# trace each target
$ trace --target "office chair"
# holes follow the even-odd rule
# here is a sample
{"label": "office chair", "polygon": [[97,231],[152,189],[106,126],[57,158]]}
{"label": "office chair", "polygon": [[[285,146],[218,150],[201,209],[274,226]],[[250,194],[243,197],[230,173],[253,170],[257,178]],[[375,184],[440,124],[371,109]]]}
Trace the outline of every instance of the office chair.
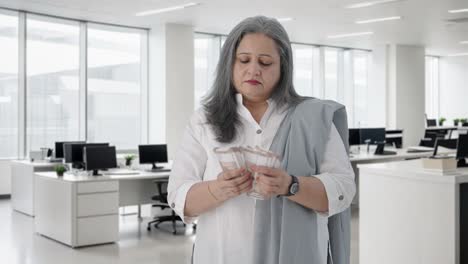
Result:
{"label": "office chair", "polygon": [[148,222],[147,229],[149,232],[151,229],[151,225],[153,225],[156,229],[160,223],[172,221],[173,233],[175,236],[177,232],[176,227],[176,221],[182,221],[182,219],[177,215],[175,213],[171,208],[168,203],[167,198],[167,191],[163,191],[163,185],[166,185],[167,189],[168,179],[158,179],[153,181],[156,185],[158,191],[157,195],[152,196],[152,200],[157,202],[151,206],[154,207],[160,207],[162,211],[167,208],[171,209],[172,213],[168,216],[156,216],[152,221]]}
{"label": "office chair", "polygon": [[443,139],[445,138],[445,134],[443,134],[435,132],[427,131],[426,129],[424,137],[420,141],[419,146],[429,147],[433,148],[435,145],[436,140],[439,138]]}

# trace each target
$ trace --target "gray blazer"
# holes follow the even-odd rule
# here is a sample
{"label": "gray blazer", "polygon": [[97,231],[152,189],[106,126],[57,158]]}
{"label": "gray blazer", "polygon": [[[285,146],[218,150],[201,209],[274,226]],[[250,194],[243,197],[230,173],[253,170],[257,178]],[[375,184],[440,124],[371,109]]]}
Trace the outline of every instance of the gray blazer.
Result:
{"label": "gray blazer", "polygon": [[[257,201],[256,205],[254,225],[254,263],[283,264],[310,264],[321,263],[348,264],[350,257],[350,223],[351,217],[349,208],[338,214],[328,218],[328,236],[326,226],[320,219],[315,212],[285,198],[280,197],[262,201]],[[348,150],[348,132],[346,111],[344,106],[332,101],[308,98],[289,111],[282,123],[272,143],[270,150],[283,156],[282,166],[289,174],[298,175],[314,175],[318,173],[324,156],[326,142],[333,122]],[[326,244],[327,236],[330,244]]]}

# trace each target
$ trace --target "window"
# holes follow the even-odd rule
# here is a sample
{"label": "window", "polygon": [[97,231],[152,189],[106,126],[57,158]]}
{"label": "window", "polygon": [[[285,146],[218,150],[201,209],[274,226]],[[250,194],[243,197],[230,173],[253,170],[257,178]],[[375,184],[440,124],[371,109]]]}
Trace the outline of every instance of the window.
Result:
{"label": "window", "polygon": [[425,60],[425,75],[426,80],[425,93],[425,108],[427,118],[438,118],[440,113],[439,112],[439,58],[435,57],[427,56]]}
{"label": "window", "polygon": [[325,99],[336,100],[338,99],[338,88],[339,90],[338,81],[339,53],[338,49],[332,48],[325,48],[324,54],[325,58],[324,66],[325,78],[325,84],[324,97]]}
{"label": "window", "polygon": [[369,52],[365,51],[353,51],[352,53],[353,73],[352,71],[353,77],[353,121],[352,125],[355,127],[359,127],[364,126],[368,123],[367,121],[368,103],[368,76]]}
{"label": "window", "polygon": [[221,46],[221,37],[215,35],[203,34],[195,34],[195,40],[194,45],[195,49],[194,53],[195,87],[194,105],[197,110],[200,106],[200,102],[202,98],[212,86],[214,81],[215,75],[216,66],[219,59]]}
{"label": "window", "polygon": [[27,110],[26,114],[27,126],[27,150],[37,150],[43,147],[53,147],[55,141],[64,140],[79,140],[79,23],[27,14],[27,48],[26,52],[27,62],[26,70],[27,74],[27,97],[26,104]]}
{"label": "window", "polygon": [[299,95],[306,96],[319,96],[314,94],[314,90],[313,75],[314,71],[313,67],[314,61],[314,51],[318,48],[308,45],[292,44],[293,55],[294,69],[294,86],[296,91]]}
{"label": "window", "polygon": [[18,157],[18,16],[15,14],[0,13],[0,99],[0,158],[14,157]]}
{"label": "window", "polygon": [[142,127],[145,117],[143,103],[144,99],[142,85],[142,44],[145,40],[146,31],[133,30],[92,24],[88,24],[88,38],[87,103],[87,141],[92,142],[109,142],[120,149],[135,149],[137,145],[146,141],[142,136]]}

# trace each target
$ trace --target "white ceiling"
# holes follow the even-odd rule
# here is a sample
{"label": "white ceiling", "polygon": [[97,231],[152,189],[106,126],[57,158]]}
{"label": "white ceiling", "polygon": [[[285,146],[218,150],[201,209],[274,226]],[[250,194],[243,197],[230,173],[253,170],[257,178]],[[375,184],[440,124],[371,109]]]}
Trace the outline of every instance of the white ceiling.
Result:
{"label": "white ceiling", "polygon": [[[187,3],[191,0],[0,0],[0,7],[24,10],[66,17],[110,23],[143,27],[150,27],[164,23],[175,23],[192,25],[196,31],[227,34],[232,27],[243,18],[259,14],[275,17],[292,17],[296,20],[282,23],[290,34],[291,41],[297,42],[323,44],[370,49],[374,45],[394,43],[425,46],[428,54],[444,56],[453,53],[468,52],[468,45],[458,44],[463,40],[468,40],[468,13],[448,14],[449,9],[468,8],[468,0],[408,0],[371,7],[356,9],[345,9],[344,6],[366,0],[206,0],[194,0],[202,5],[181,10],[143,17],[134,16],[137,12]],[[390,21],[372,24],[357,25],[353,22],[357,20],[386,17],[389,16],[403,16],[402,20]],[[357,32],[373,31],[375,35],[332,40],[326,39],[328,35]],[[466,23],[447,22],[448,19],[466,18]]]}

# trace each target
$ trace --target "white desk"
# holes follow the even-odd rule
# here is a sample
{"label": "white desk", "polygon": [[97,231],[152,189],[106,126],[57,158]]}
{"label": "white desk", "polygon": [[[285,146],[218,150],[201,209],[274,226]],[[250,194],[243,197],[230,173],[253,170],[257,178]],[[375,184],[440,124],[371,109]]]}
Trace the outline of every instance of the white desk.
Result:
{"label": "white desk", "polygon": [[466,259],[460,260],[460,253],[466,252],[466,243],[461,250],[459,241],[466,240],[466,235],[462,237],[460,230],[460,222],[464,222],[466,231],[467,221],[460,220],[460,212],[464,211],[466,216],[468,209],[465,202],[465,210],[460,210],[461,184],[468,182],[468,168],[457,169],[451,176],[424,169],[421,160],[410,160],[390,163],[359,165],[360,173],[360,191],[359,242],[359,258],[361,264],[393,264],[397,263],[404,264],[422,263],[427,264],[451,264],[466,263]]}
{"label": "white desk", "polygon": [[[366,146],[361,146],[359,153],[350,155],[351,164],[355,174],[356,190],[356,194],[352,202],[353,206],[359,206],[359,177],[360,173],[358,169],[358,164],[381,163],[399,161],[410,159],[417,159],[425,157],[430,157],[433,153],[432,151],[428,152],[424,152],[408,153],[406,149],[400,149],[384,148],[387,150],[396,151],[397,155],[375,155],[374,153],[375,147],[368,152],[367,153]],[[441,147],[440,153],[455,153],[455,151],[446,149]]]}
{"label": "white desk", "polygon": [[88,176],[77,176],[66,174],[62,177],[58,177],[55,172],[44,172],[36,174],[35,195],[35,206],[36,210],[35,223],[35,231],[40,234],[73,247],[83,246],[114,242],[118,241],[119,223],[118,206],[136,205],[152,203],[151,197],[157,193],[153,179],[169,177],[169,172],[142,172],[136,175]]}
{"label": "white desk", "polygon": [[15,210],[34,217],[34,173],[38,172],[49,171],[53,171],[57,163],[53,163],[42,161],[31,162],[26,160],[19,160],[15,161],[11,161],[11,179],[12,187],[11,194],[12,208]]}

